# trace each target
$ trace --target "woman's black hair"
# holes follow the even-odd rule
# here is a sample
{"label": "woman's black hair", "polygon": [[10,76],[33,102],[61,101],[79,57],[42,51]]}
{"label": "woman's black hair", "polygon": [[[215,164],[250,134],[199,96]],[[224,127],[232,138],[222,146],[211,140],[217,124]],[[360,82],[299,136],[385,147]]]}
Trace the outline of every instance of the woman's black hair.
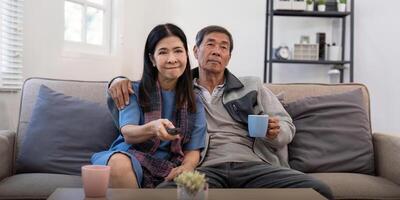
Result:
{"label": "woman's black hair", "polygon": [[159,41],[167,37],[171,36],[175,36],[179,38],[182,42],[186,51],[187,63],[184,72],[178,79],[175,89],[175,96],[176,108],[179,109],[183,107],[187,102],[188,111],[194,113],[196,110],[195,96],[194,96],[192,79],[190,62],[189,61],[187,40],[185,35],[183,31],[177,26],[173,24],[168,23],[166,24],[162,24],[155,27],[150,32],[146,41],[144,53],[144,61],[143,72],[139,88],[139,104],[143,107],[143,111],[146,112],[150,110],[150,94],[157,89],[156,88],[158,73],[158,69],[154,67],[150,57],[154,55],[155,48]]}

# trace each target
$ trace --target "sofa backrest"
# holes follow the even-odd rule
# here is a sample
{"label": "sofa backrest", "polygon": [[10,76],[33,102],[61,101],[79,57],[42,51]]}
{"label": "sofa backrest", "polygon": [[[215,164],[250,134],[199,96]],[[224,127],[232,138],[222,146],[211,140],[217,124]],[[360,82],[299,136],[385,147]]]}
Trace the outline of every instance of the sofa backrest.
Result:
{"label": "sofa backrest", "polygon": [[14,152],[14,159],[15,161],[18,154],[19,147],[25,136],[26,131],[29,123],[31,119],[32,112],[36,102],[39,89],[42,84],[56,91],[64,94],[70,96],[74,96],[82,99],[91,101],[106,105],[106,94],[107,82],[103,81],[87,81],[65,80],[56,79],[38,78],[28,78],[24,83],[22,91],[21,100],[20,111],[17,132],[17,137],[15,141],[16,142]]}
{"label": "sofa backrest", "polygon": [[368,114],[370,120],[370,99],[368,90],[366,86],[362,84],[357,83],[335,84],[329,84],[307,83],[290,83],[288,84],[265,84],[265,87],[269,88],[273,93],[277,95],[283,93],[284,98],[284,102],[292,102],[306,97],[313,96],[317,96],[335,94],[342,93],[354,90],[361,88],[363,93],[364,107]]}
{"label": "sofa backrest", "polygon": [[[42,84],[58,92],[63,93],[66,95],[78,97],[82,99],[91,101],[106,105],[106,93],[107,81],[86,81],[66,80],[39,78],[29,78],[24,82],[21,99],[20,113],[17,131],[17,137],[15,141],[16,142],[14,152],[14,162],[18,154],[18,150],[25,136],[26,131],[31,118],[32,112],[35,105],[39,89]],[[363,92],[365,107],[370,117],[370,106],[368,90],[364,85],[355,83],[345,84],[338,84],[334,85],[330,84],[313,84],[265,84],[266,87],[270,89],[273,93],[278,94],[283,92],[285,97],[285,102],[290,102],[302,98],[310,96],[326,95],[330,94],[341,93],[361,88]]]}

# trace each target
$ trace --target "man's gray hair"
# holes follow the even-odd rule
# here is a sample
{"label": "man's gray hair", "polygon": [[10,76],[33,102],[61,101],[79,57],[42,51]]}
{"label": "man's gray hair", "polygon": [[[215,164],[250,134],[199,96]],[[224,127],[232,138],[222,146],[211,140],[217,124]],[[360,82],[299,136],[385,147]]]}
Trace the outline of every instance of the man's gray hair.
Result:
{"label": "man's gray hair", "polygon": [[205,27],[198,32],[196,36],[196,46],[199,47],[203,40],[205,36],[211,33],[221,33],[225,34],[229,37],[230,47],[230,53],[232,52],[233,48],[233,41],[232,36],[228,30],[223,27],[215,25],[213,25]]}

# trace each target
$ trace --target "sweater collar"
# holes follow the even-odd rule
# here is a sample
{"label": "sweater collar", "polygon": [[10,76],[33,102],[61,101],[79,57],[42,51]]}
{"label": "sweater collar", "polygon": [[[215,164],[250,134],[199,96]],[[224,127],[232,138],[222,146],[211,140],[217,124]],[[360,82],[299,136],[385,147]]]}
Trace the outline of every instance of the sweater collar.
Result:
{"label": "sweater collar", "polygon": [[[228,92],[232,90],[237,89],[244,87],[244,86],[239,79],[235,76],[227,69],[226,68],[224,72],[225,80],[225,91]],[[193,78],[199,78],[199,68],[197,67],[193,69],[192,70],[192,74]]]}

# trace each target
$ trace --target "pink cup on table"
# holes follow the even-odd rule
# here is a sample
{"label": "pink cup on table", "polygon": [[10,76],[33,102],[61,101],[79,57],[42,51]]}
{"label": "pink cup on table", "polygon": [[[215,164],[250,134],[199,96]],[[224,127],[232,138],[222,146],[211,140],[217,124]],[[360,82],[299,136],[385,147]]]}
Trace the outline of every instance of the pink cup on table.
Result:
{"label": "pink cup on table", "polygon": [[91,198],[104,197],[106,196],[109,183],[110,171],[110,166],[100,165],[86,165],[81,167],[82,175],[82,179],[85,196]]}

